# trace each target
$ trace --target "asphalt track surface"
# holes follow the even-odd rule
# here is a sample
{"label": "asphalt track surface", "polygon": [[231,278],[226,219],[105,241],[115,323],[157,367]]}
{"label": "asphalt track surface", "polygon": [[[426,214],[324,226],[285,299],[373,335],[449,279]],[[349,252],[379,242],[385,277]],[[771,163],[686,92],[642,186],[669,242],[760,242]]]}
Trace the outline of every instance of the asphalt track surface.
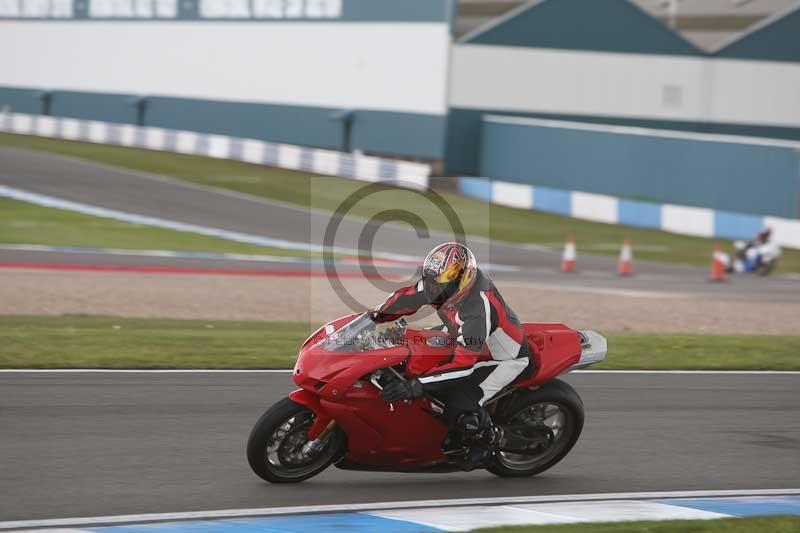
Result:
{"label": "asphalt track surface", "polygon": [[[0,184],[54,197],[122,211],[239,232],[299,242],[322,244],[325,230],[332,218],[331,214],[265,199],[197,186],[186,182],[61,156],[0,147]],[[618,289],[727,296],[735,295],[767,301],[800,301],[798,281],[777,277],[765,280],[742,276],[723,286],[708,283],[706,269],[652,262],[637,261],[637,276],[630,279],[620,279],[613,274],[616,267],[614,257],[581,254],[578,276],[559,275],[560,254],[536,247],[527,247],[472,238],[468,243],[482,261],[517,267],[517,272],[498,272],[495,277],[557,286],[598,287]],[[377,235],[371,250],[420,257],[435,244],[453,238],[451,234],[432,232],[424,239],[406,224],[368,224],[358,217],[338,217],[341,222],[335,243],[339,247],[364,249],[362,240],[365,228],[373,229]],[[43,252],[0,251],[0,262],[49,262],[177,265],[186,264],[233,268],[254,268],[254,262],[143,257],[100,257],[96,254],[63,254]],[[257,268],[284,269],[287,264],[264,261]]]}
{"label": "asphalt track surface", "polygon": [[397,474],[342,471],[332,467],[316,478],[297,485],[269,485],[250,473],[243,450],[251,427],[263,410],[293,389],[289,373],[44,373],[0,373],[0,520],[34,519],[122,514],[452,498],[520,496],[670,490],[796,488],[800,477],[800,375],[684,374],[573,374],[568,378],[584,399],[588,416],[581,440],[562,464],[537,477],[519,480],[499,479],[486,472],[446,474]]}

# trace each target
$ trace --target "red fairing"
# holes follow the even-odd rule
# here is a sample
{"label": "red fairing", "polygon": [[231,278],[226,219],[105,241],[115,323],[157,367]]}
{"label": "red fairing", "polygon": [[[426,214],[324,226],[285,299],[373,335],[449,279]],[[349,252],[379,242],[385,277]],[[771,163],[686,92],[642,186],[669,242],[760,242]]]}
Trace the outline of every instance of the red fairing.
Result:
{"label": "red fairing", "polygon": [[289,399],[306,407],[314,413],[318,415],[322,413],[319,396],[302,389],[298,389],[289,394]]}
{"label": "red fairing", "polygon": [[[436,415],[438,408],[424,398],[409,404],[400,402],[390,406],[380,397],[380,391],[367,380],[376,370],[403,365],[407,377],[423,375],[432,368],[449,359],[455,347],[455,342],[446,332],[406,329],[405,344],[386,349],[358,352],[331,352],[320,343],[331,331],[335,331],[352,321],[356,314],[335,321],[321,328],[304,343],[293,372],[294,381],[302,388],[290,394],[291,399],[306,406],[318,416],[308,435],[314,439],[333,419],[346,434],[348,445],[347,460],[364,465],[408,467],[419,467],[446,461],[440,446],[448,431],[445,423]],[[581,349],[578,333],[562,324],[524,324],[536,361],[537,373],[518,387],[528,387],[545,383],[575,364],[580,359]]]}
{"label": "red fairing", "polygon": [[[411,351],[412,355],[409,359],[408,365],[406,370],[409,376],[420,376],[429,372],[432,368],[449,359],[457,343],[452,337],[442,331],[430,330],[409,330],[406,336],[407,342]],[[436,346],[434,342],[428,343],[433,340],[439,340],[443,346]]]}
{"label": "red fairing", "polygon": [[[301,350],[293,374],[294,381],[303,389],[292,393],[289,398],[310,408],[319,418],[334,419],[348,436],[348,459],[359,463],[372,465],[393,464],[414,466],[438,462],[445,459],[441,450],[441,443],[446,436],[447,428],[441,421],[427,412],[433,408],[428,400],[419,400],[413,404],[397,403],[390,407],[380,396],[380,392],[370,383],[361,379],[379,369],[400,365],[407,361],[412,352],[416,353],[414,366],[421,374],[449,354],[448,347],[432,348],[424,343],[430,332],[409,330],[407,345],[388,349],[353,353],[328,351],[317,343],[326,336],[321,335],[316,342],[308,341]],[[313,439],[328,423],[320,423],[313,426],[308,436]],[[352,317],[332,322],[334,331],[350,321]],[[439,336],[447,337],[439,332],[434,332]],[[316,397],[316,403],[308,398]]]}
{"label": "red fairing", "polygon": [[328,425],[334,418],[322,408],[319,397],[305,390],[301,389],[289,393],[289,399],[306,407],[313,412],[316,416],[314,423],[308,433],[308,440],[315,440],[319,435]]}
{"label": "red fairing", "polygon": [[566,371],[580,360],[581,352],[580,336],[576,331],[563,324],[538,324],[528,323],[523,325],[534,355],[537,370],[531,378],[516,385],[521,388],[541,385],[551,380]]}

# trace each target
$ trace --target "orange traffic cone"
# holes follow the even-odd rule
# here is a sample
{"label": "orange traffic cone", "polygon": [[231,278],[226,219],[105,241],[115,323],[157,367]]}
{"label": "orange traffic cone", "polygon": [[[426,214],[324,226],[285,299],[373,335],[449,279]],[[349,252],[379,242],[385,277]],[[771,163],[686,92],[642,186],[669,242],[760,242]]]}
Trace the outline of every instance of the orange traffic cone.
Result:
{"label": "orange traffic cone", "polygon": [[709,281],[714,281],[718,282],[725,281],[726,277],[725,269],[727,260],[727,258],[723,252],[720,244],[715,244],[714,251],[712,255],[711,274]]}
{"label": "orange traffic cone", "polygon": [[567,238],[564,249],[562,259],[562,272],[567,273],[575,273],[576,255],[575,237],[570,235]]}
{"label": "orange traffic cone", "polygon": [[632,243],[630,239],[626,238],[624,241],[621,251],[618,264],[618,276],[629,276],[633,274],[632,263],[633,258]]}

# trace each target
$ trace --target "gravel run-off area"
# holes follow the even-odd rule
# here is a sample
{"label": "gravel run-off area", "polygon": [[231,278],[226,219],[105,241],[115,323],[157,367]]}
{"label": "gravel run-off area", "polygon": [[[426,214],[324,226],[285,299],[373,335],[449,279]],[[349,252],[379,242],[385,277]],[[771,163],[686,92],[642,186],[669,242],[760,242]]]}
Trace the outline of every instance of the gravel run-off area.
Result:
{"label": "gravel run-off area", "polygon": [[[7,269],[0,272],[0,315],[42,315],[83,314],[137,317],[301,321],[319,324],[352,312],[324,278],[255,277],[222,275],[76,272]],[[649,292],[631,292],[593,291],[584,289],[564,290],[516,282],[499,282],[498,286],[511,306],[525,322],[564,322],[573,327],[611,331],[743,334],[796,334],[800,329],[800,304],[742,301],[732,299],[716,300],[703,296]],[[373,286],[369,280],[345,280],[346,289],[361,305],[360,311],[383,301],[388,293]],[[420,324],[432,324],[436,318],[428,315],[417,319]]]}

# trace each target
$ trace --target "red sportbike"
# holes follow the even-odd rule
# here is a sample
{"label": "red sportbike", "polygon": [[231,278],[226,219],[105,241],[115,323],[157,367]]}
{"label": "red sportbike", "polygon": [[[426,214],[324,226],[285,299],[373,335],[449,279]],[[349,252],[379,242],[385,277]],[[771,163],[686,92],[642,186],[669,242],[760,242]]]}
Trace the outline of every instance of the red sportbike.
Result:
{"label": "red sportbike", "polygon": [[[444,451],[442,445],[449,431],[443,419],[443,404],[435,398],[424,397],[413,402],[386,403],[379,392],[390,380],[410,378],[424,374],[452,353],[454,339],[440,330],[410,330],[403,319],[387,324],[375,324],[365,313],[343,317],[320,328],[302,346],[292,375],[299,388],[265,412],[254,426],[247,445],[247,458],[254,472],[267,481],[278,483],[304,481],[334,464],[340,469],[407,472],[445,472],[461,470],[470,448]],[[595,331],[575,331],[562,324],[523,324],[535,358],[535,374],[499,393],[485,405],[500,435],[486,469],[499,476],[518,477],[529,476],[545,471],[563,459],[579,438],[584,420],[583,402],[573,388],[556,376],[604,360],[607,340]]]}

